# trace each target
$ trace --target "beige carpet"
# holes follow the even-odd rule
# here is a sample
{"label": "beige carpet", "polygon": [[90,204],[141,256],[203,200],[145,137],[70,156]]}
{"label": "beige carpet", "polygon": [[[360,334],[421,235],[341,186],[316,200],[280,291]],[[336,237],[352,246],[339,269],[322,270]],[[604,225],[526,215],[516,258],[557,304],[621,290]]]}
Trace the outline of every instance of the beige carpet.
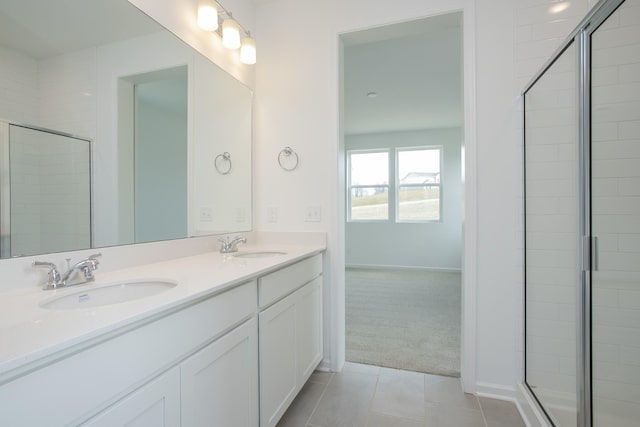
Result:
{"label": "beige carpet", "polygon": [[455,273],[409,270],[350,269],[346,269],[346,357],[348,361],[440,375],[459,376],[460,362],[461,280],[461,273]]}

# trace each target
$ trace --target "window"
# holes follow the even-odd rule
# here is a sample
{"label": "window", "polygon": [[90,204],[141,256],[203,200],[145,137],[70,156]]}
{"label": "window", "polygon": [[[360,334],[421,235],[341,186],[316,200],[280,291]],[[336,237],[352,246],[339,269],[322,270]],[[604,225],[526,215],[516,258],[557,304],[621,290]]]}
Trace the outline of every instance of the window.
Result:
{"label": "window", "polygon": [[348,221],[374,221],[419,222],[441,221],[442,213],[442,188],[441,177],[442,147],[418,147],[377,150],[360,150],[347,152],[347,186],[348,202],[347,213]]}
{"label": "window", "polygon": [[348,156],[348,219],[353,221],[364,220],[368,221],[389,220],[389,207],[388,203],[389,193],[389,151],[349,151]]}
{"label": "window", "polygon": [[441,214],[441,147],[430,147],[426,148],[396,149],[397,168],[396,179],[397,186],[396,221],[401,222],[430,221],[440,221]]}

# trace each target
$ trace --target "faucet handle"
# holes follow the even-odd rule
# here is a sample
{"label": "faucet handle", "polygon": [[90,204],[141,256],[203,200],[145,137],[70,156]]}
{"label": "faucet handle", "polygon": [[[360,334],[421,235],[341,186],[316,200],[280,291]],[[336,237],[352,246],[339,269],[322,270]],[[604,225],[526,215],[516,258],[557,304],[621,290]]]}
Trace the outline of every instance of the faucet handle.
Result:
{"label": "faucet handle", "polygon": [[63,283],[60,273],[57,268],[56,264],[52,263],[53,262],[34,261],[32,265],[35,268],[49,268],[48,277],[48,281],[43,285],[44,289],[54,289]]}
{"label": "faucet handle", "polygon": [[103,255],[100,253],[95,253],[97,254],[93,254],[88,257],[88,260],[91,261],[92,268],[95,270],[99,264],[99,261],[96,259],[99,258]]}

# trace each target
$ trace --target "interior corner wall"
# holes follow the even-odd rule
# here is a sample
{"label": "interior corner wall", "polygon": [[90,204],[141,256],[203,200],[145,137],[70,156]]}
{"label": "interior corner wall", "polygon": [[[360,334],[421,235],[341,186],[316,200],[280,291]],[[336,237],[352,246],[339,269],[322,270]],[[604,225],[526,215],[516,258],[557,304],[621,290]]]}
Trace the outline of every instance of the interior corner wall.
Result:
{"label": "interior corner wall", "polygon": [[388,221],[370,222],[346,222],[346,265],[362,267],[386,267],[419,268],[450,270],[461,270],[462,217],[461,144],[464,131],[460,128],[452,128],[355,135],[346,135],[345,140],[345,149],[350,150],[385,148],[391,149],[411,147],[442,146],[443,152],[442,179],[442,220],[433,222],[411,223],[396,223],[392,217]]}

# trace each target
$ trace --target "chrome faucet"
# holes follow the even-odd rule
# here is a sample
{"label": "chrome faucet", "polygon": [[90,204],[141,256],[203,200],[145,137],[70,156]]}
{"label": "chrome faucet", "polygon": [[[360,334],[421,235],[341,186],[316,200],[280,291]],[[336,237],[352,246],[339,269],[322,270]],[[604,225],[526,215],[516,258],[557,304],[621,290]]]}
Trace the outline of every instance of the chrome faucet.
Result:
{"label": "chrome faucet", "polygon": [[[64,274],[60,274],[55,264],[50,262],[35,261],[32,267],[44,267],[49,268],[48,279],[43,286],[43,289],[48,290],[77,285],[90,282],[95,280],[94,272],[98,267],[99,263],[97,259],[102,254],[98,253],[90,256],[78,262],[72,267],[68,266],[68,270]],[[76,273],[82,273],[79,279],[75,279]],[[66,260],[69,264],[70,259]]]}
{"label": "chrome faucet", "polygon": [[221,243],[220,253],[232,253],[238,251],[237,244],[240,243],[247,243],[247,238],[240,236],[235,236],[231,241],[228,235],[226,238],[220,238],[218,239]]}
{"label": "chrome faucet", "polygon": [[49,268],[48,279],[43,286],[43,289],[46,290],[55,289],[64,285],[57,267],[54,263],[48,262],[38,261],[34,261],[32,265],[34,267],[42,267]]}

